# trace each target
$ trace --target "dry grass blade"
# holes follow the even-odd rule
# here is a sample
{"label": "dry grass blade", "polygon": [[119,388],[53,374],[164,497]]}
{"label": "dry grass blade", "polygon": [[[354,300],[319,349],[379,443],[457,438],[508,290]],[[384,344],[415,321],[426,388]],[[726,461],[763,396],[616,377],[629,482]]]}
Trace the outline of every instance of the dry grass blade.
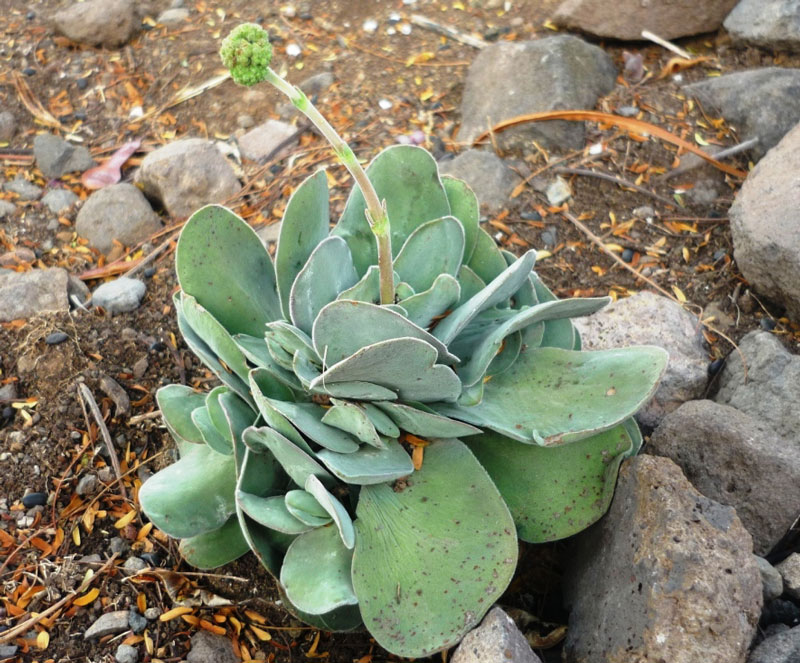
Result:
{"label": "dry grass blade", "polygon": [[676,202],[638,185],[623,178],[607,173],[595,171],[588,169],[564,167],[558,167],[554,169],[557,174],[574,175],[599,178],[616,184],[621,187],[630,189],[646,195],[667,205],[676,206]]}
{"label": "dry grass blade", "polygon": [[218,86],[226,81],[230,78],[230,72],[226,72],[211,78],[195,86],[187,86],[181,89],[170,101],[158,108],[149,111],[140,117],[135,119],[131,124],[138,123],[155,115],[159,115],[168,109],[173,107]]}
{"label": "dry grass blade", "polygon": [[14,72],[14,85],[20,100],[27,110],[42,124],[64,131],[66,130],[59,120],[46,110],[35,96],[19,72]]}
{"label": "dry grass blade", "polygon": [[555,120],[600,122],[610,124],[634,133],[653,136],[684,149],[697,155],[720,170],[735,177],[745,179],[747,173],[719,161],[701,149],[661,127],[635,118],[627,118],[599,111],[563,110],[565,111],[550,111],[521,115],[499,123],[495,125],[489,130],[484,132],[474,139],[473,145],[485,141],[489,135],[524,123]]}

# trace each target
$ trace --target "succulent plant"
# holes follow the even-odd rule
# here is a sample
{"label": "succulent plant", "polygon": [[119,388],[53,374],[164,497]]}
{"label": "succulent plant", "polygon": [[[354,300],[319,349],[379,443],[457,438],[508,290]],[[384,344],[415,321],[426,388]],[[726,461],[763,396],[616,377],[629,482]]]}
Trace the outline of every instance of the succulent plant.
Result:
{"label": "succulent plant", "polygon": [[[307,622],[327,630],[351,630],[363,624],[385,649],[403,656],[422,657],[455,644],[504,592],[516,569],[518,541],[545,542],[573,535],[598,519],[609,506],[620,461],[638,451],[642,439],[632,415],[651,397],[665,366],[666,354],[654,346],[585,353],[570,318],[599,310],[608,298],[558,300],[534,272],[535,251],[517,257],[498,248],[479,222],[478,200],[464,181],[440,175],[434,158],[421,147],[395,146],[383,150],[364,172],[350,151],[333,144],[357,182],[337,223],[331,227],[327,176],[320,170],[301,183],[286,206],[274,260],[253,230],[226,207],[208,206],[193,214],[182,231],[175,256],[180,291],[173,299],[185,343],[223,384],[204,394],[182,385],[165,386],[156,395],[166,426],[178,445],[180,459],[151,477],[138,493],[144,512],[162,531],[181,540],[181,554],[194,566],[213,569],[251,550],[275,578],[288,610]],[[315,120],[306,100],[291,90],[294,103]]]}

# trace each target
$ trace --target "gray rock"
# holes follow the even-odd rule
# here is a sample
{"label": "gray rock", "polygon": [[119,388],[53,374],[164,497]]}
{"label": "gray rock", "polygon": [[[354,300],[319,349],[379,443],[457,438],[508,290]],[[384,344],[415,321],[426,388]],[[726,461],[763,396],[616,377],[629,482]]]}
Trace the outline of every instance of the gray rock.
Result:
{"label": "gray rock", "polygon": [[138,650],[130,645],[122,644],[117,647],[115,654],[115,661],[118,663],[138,663]]}
{"label": "gray rock", "polygon": [[615,302],[591,316],[572,319],[580,333],[584,349],[595,350],[617,348],[632,345],[654,345],[664,348],[670,356],[666,372],[651,402],[640,411],[637,418],[647,426],[657,426],[663,416],[674,410],[682,403],[700,396],[706,387],[708,358],[698,319],[679,305],[668,298],[648,292],[641,292],[635,295]]}
{"label": "gray rock", "polygon": [[795,50],[800,48],[800,7],[796,0],[741,0],[724,21],[724,27],[729,32],[733,42],[758,45],[773,49],[788,49]]}
{"label": "gray rock", "polygon": [[92,245],[104,253],[108,253],[113,247],[113,239],[127,246],[132,246],[146,239],[162,227],[160,220],[141,191],[136,186],[126,183],[119,183],[95,191],[86,201],[78,213],[76,223],[77,232],[88,239]]}
{"label": "gray rock", "polygon": [[17,645],[0,645],[0,659],[4,659],[13,657],[16,655],[19,648]]}
{"label": "gray rock", "polygon": [[252,128],[255,124],[255,120],[251,115],[244,113],[237,115],[237,125],[241,128],[246,130]]}
{"label": "gray rock", "polygon": [[281,226],[281,221],[260,227],[256,232],[264,244],[268,246],[277,242],[280,234]]}
{"label": "gray rock", "polygon": [[145,609],[144,616],[147,620],[152,621],[158,619],[161,614],[162,614],[160,609],[155,607]]}
{"label": "gray rock", "polygon": [[[274,155],[276,149],[283,144],[282,149],[288,149],[297,144],[296,129],[293,125],[276,120],[270,120],[252,129],[238,139],[238,144],[243,157],[256,162],[264,162],[270,155]],[[295,140],[288,143],[283,143],[294,136]]]}
{"label": "gray rock", "polygon": [[[499,42],[483,49],[469,68],[461,106],[462,123],[458,136],[459,141],[469,144],[492,124],[523,114],[560,109],[586,109],[594,107],[599,96],[609,93],[615,86],[616,70],[609,56],[601,49],[574,36],[562,35],[523,42]],[[585,141],[583,124],[564,121],[530,123],[498,133],[496,139],[502,149],[522,149],[530,146],[531,139],[549,149],[580,149]]]}
{"label": "gray rock", "polygon": [[18,394],[16,384],[15,382],[11,382],[0,387],[0,401],[11,400],[16,399]]}
{"label": "gray rock", "polygon": [[486,616],[478,627],[469,632],[463,639],[452,655],[451,663],[486,663],[503,661],[507,663],[542,663],[533,651],[525,638],[509,616],[500,607],[494,606]]}
{"label": "gray rock", "polygon": [[800,410],[797,406],[800,401],[800,356],[794,356],[784,348],[780,341],[768,332],[752,331],[739,342],[739,348],[744,357],[747,367],[746,382],[743,361],[737,352],[732,352],[728,359],[720,377],[720,388],[714,400],[732,406],[769,426],[783,439],[783,443],[800,449]]}
{"label": "gray rock", "polygon": [[170,215],[178,217],[187,217],[199,208],[210,203],[220,203],[237,193],[241,186],[230,165],[211,142],[197,138],[176,141],[150,153],[144,158],[136,177],[146,195],[161,201]]}
{"label": "gray rock", "polygon": [[560,26],[576,29],[599,36],[625,40],[641,41],[641,30],[648,29],[667,39],[671,39],[714,31],[720,27],[727,14],[736,4],[737,0],[708,0],[698,3],[693,0],[673,0],[650,2],[642,0],[621,0],[615,3],[612,11],[605,0],[566,0],[557,8],[553,21]]}
{"label": "gray rock", "polygon": [[2,111],[0,114],[0,142],[8,142],[15,136],[17,125],[16,119],[13,113],[9,111]]}
{"label": "gray rock", "polygon": [[[800,223],[800,190],[797,186],[793,174],[800,165],[800,124],[797,125],[757,165],[747,177],[732,206],[729,215],[736,262],[742,273],[755,290],[786,306],[789,317],[800,323],[800,234],[796,231]],[[800,96],[800,85],[796,93]]]}
{"label": "gray rock", "polygon": [[133,35],[137,26],[133,0],[88,0],[82,3],[72,2],[53,16],[55,30],[74,41],[95,46],[100,45],[115,47],[126,43]]}
{"label": "gray rock", "polygon": [[685,87],[685,91],[698,99],[709,109],[716,109],[729,123],[737,128],[742,141],[757,137],[760,141],[749,153],[759,159],[780,141],[800,120],[800,70],[794,69],[771,67],[733,73],[714,78],[709,78]]}
{"label": "gray rock", "polygon": [[42,198],[42,202],[49,208],[52,213],[57,214],[67,210],[80,199],[78,196],[68,189],[50,189]]}
{"label": "gray rock", "polygon": [[103,308],[112,315],[119,313],[132,311],[138,308],[147,288],[141,280],[121,277],[116,280],[104,283],[94,290],[92,297],[92,303],[96,306]]}
{"label": "gray rock", "polygon": [[89,288],[86,285],[83,280],[74,275],[70,274],[68,278],[67,291],[69,299],[71,304],[74,304],[73,296],[80,304],[85,304],[89,299],[91,295]]}
{"label": "gray rock", "polygon": [[10,270],[0,269],[0,323],[29,317],[42,313],[69,310],[67,295],[67,272],[60,268],[50,268],[46,269],[34,269],[24,272],[15,272]]}
{"label": "gray rock", "polygon": [[176,25],[185,21],[189,18],[190,13],[188,9],[184,8],[171,8],[162,12],[157,19],[157,23],[168,26]]}
{"label": "gray rock", "polygon": [[743,660],[756,629],[762,604],[762,585],[750,538],[733,510],[698,494],[671,460],[642,455],[623,462],[610,511],[600,522],[577,537],[575,553],[565,575],[565,597],[571,609],[563,656],[564,663],[595,663],[599,661],[692,663],[709,660],[710,651],[716,663],[738,663]]}
{"label": "gray rock", "polygon": [[96,474],[87,474],[82,476],[76,487],[76,492],[79,496],[92,495],[97,491],[98,481]]}
{"label": "gray rock", "polygon": [[17,210],[17,206],[13,203],[9,201],[4,200],[0,200],[0,219],[13,216]]}
{"label": "gray rock", "polygon": [[145,561],[138,557],[134,556],[128,558],[123,565],[123,569],[132,573],[138,572],[148,567],[149,566]]}
{"label": "gray rock", "polygon": [[794,553],[791,554],[780,563],[775,566],[783,580],[784,591],[788,597],[796,600],[800,600],[800,553]]}
{"label": "gray rock", "polygon": [[560,177],[556,177],[547,187],[545,192],[549,204],[553,206],[558,206],[570,199],[572,196],[572,191],[568,182]]}
{"label": "gray rock", "polygon": [[754,648],[747,659],[747,663],[797,663],[800,659],[800,627],[784,630],[765,639]]}
{"label": "gray rock", "polygon": [[28,201],[37,200],[41,195],[44,189],[26,180],[20,173],[14,180],[4,183],[3,190],[18,194],[19,198],[24,201]]}
{"label": "gray rock", "polygon": [[112,554],[116,554],[121,555],[126,554],[130,550],[130,546],[127,541],[126,541],[120,537],[113,537],[109,542],[109,549]]}
{"label": "gray rock", "polygon": [[84,171],[93,166],[94,162],[87,148],[79,145],[74,145],[59,137],[48,133],[38,134],[34,139],[33,150],[37,166],[48,179],[56,179],[67,173]]}
{"label": "gray rock", "polygon": [[767,554],[791,527],[800,512],[800,446],[787,445],[767,424],[729,406],[704,400],[685,403],[672,413],[666,415],[652,436],[647,448],[649,453],[670,458],[679,465],[691,483],[706,497],[735,508],[739,517],[752,536],[755,553],[762,555]]}
{"label": "gray rock", "polygon": [[470,149],[461,153],[453,159],[440,163],[440,172],[464,180],[474,191],[480,204],[490,213],[495,212],[509,205],[511,201],[510,196],[519,179],[515,172],[510,169],[502,159],[492,152],[478,149]]}
{"label": "gray rock", "polygon": [[146,629],[148,624],[146,618],[135,610],[131,610],[128,615],[128,625],[134,633],[140,633]]}
{"label": "gray rock", "polygon": [[187,663],[239,663],[239,659],[234,652],[231,641],[226,637],[210,633],[206,631],[199,631],[191,637],[191,649],[186,658]]}
{"label": "gray rock", "polygon": [[756,561],[758,565],[762,580],[764,602],[765,606],[768,602],[780,597],[783,593],[783,580],[780,572],[765,559],[756,555]]}
{"label": "gray rock", "polygon": [[84,639],[87,640],[124,632],[129,630],[128,620],[129,614],[129,610],[118,610],[101,615],[87,630],[84,634]]}

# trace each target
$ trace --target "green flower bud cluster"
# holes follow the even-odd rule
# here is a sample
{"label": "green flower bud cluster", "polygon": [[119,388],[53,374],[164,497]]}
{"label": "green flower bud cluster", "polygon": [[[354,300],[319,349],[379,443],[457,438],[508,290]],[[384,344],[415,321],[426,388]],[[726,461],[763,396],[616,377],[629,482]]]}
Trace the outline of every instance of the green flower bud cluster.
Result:
{"label": "green flower bud cluster", "polygon": [[235,28],[223,41],[220,50],[220,55],[224,65],[230,70],[232,79],[239,84],[247,86],[252,86],[264,80],[267,76],[272,55],[272,48],[269,42],[268,33],[259,25],[252,23],[244,23]]}

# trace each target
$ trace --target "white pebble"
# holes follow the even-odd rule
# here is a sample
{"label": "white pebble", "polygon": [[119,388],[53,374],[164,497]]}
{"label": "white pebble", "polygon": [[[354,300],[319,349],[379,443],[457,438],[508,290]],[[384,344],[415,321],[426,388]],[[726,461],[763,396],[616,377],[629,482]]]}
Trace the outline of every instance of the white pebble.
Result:
{"label": "white pebble", "polygon": [[412,26],[408,23],[404,23],[400,25],[399,30],[403,35],[410,35],[412,31]]}
{"label": "white pebble", "polygon": [[290,57],[296,57],[301,54],[302,50],[298,44],[291,42],[286,47],[286,55]]}
{"label": "white pebble", "polygon": [[376,31],[378,27],[378,22],[374,19],[368,19],[363,23],[362,28],[365,32],[372,33]]}
{"label": "white pebble", "polygon": [[379,103],[379,107],[384,110],[388,110],[392,108],[393,104],[390,100],[386,99],[380,99],[378,103]]}
{"label": "white pebble", "polygon": [[589,154],[592,155],[598,155],[602,153],[603,151],[603,146],[602,142],[599,142],[592,145],[589,150]]}

